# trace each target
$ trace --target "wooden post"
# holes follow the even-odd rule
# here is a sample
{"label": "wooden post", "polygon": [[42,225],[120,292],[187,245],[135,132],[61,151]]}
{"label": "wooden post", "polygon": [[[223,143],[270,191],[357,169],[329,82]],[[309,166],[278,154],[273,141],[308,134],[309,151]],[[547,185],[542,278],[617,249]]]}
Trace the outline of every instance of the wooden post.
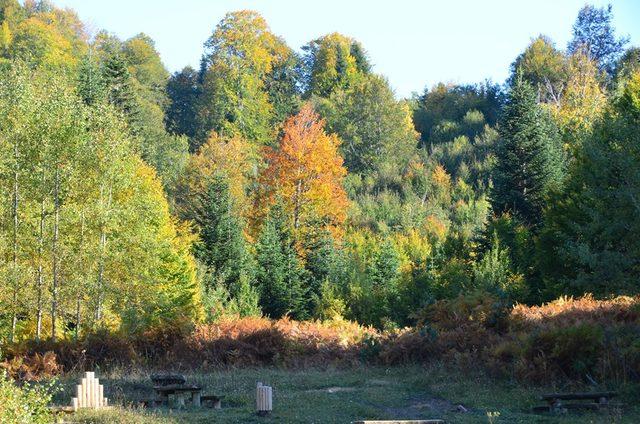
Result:
{"label": "wooden post", "polygon": [[82,377],[81,382],[81,407],[88,407],[88,401],[87,403],[88,398],[87,387],[87,379]]}
{"label": "wooden post", "polygon": [[264,416],[269,414],[272,410],[272,388],[269,386],[265,386],[261,383],[257,383],[256,400],[256,407],[258,415]]}
{"label": "wooden post", "polygon": [[193,392],[192,395],[192,401],[193,407],[201,407],[201,393],[199,392]]}
{"label": "wooden post", "polygon": [[76,396],[78,403],[78,407],[82,407],[83,405],[83,401],[82,403],[83,398],[82,387],[84,387],[80,384],[76,386]]}
{"label": "wooden post", "polygon": [[78,399],[77,397],[73,397],[71,401],[72,407],[74,412],[78,410]]}
{"label": "wooden post", "polygon": [[87,407],[91,408],[95,407],[94,402],[95,397],[94,394],[94,376],[95,376],[94,372],[86,372],[85,375],[86,380],[87,384]]}

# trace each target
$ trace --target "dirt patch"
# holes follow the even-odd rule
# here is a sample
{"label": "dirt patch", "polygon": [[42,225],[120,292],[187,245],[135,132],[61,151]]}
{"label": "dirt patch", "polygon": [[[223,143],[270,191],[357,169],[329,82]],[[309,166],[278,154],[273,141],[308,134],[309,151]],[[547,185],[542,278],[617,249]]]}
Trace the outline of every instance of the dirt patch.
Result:
{"label": "dirt patch", "polygon": [[447,413],[454,412],[465,413],[470,411],[465,407],[438,396],[423,396],[410,399],[409,403],[406,407],[392,408],[385,408],[385,411],[397,419],[420,419],[428,416],[437,417]]}
{"label": "dirt patch", "polygon": [[368,380],[368,385],[373,386],[385,386],[394,384],[393,382],[386,380],[378,380],[374,379],[372,380]]}
{"label": "dirt patch", "polygon": [[321,389],[317,389],[307,390],[307,392],[314,392],[319,393],[317,392],[330,393],[347,392],[351,392],[356,391],[356,388],[352,387],[342,387],[337,386],[333,387],[330,387]]}

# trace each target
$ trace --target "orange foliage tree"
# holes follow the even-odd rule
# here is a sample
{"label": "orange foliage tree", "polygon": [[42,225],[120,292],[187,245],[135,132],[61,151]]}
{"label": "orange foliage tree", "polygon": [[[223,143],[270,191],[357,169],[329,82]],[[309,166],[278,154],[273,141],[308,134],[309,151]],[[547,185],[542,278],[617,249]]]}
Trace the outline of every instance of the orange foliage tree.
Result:
{"label": "orange foliage tree", "polygon": [[297,115],[290,117],[284,125],[282,137],[278,149],[267,148],[265,155],[267,166],[261,174],[260,179],[262,191],[258,198],[256,212],[259,217],[279,198],[292,220],[291,224],[296,234],[304,233],[313,228],[318,229],[318,224],[328,230],[335,236],[341,233],[340,229],[345,220],[348,201],[342,184],[347,171],[338,150],[341,140],[335,135],[326,133],[324,129],[324,120],[320,119],[310,104],[305,104]]}

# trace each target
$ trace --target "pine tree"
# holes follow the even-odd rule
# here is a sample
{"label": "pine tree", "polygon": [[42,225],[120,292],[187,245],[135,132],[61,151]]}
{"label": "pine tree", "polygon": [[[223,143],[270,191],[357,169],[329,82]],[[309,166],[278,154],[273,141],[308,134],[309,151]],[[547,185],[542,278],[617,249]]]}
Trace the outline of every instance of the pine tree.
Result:
{"label": "pine tree", "polygon": [[134,91],[132,78],[125,61],[118,52],[107,52],[107,56],[103,64],[102,75],[107,91],[107,100],[123,113],[131,128],[133,134],[137,136],[140,131],[139,124],[139,108]]}
{"label": "pine tree", "polygon": [[191,152],[195,152],[199,146],[195,144],[193,139],[196,135],[197,125],[196,121],[197,117],[195,108],[200,88],[198,82],[198,73],[192,68],[188,66],[180,71],[173,74],[168,81],[166,90],[169,100],[166,109],[166,115],[165,122],[168,131],[174,134],[183,134],[190,138],[190,148]]}
{"label": "pine tree", "polygon": [[626,84],[622,92],[587,139],[568,178],[566,190],[554,198],[545,218],[545,225],[541,233],[539,247],[540,267],[545,278],[547,298],[554,298],[561,294],[581,295],[585,293],[592,293],[597,296],[607,296],[619,294],[637,294],[640,290],[638,279],[640,275],[640,224],[638,220],[638,201],[640,194],[640,136],[638,130],[640,123],[640,71]]}
{"label": "pine tree", "polygon": [[[309,233],[302,242],[302,250],[306,252],[305,263],[305,269],[307,273],[307,277],[306,286],[309,292],[308,305],[307,309],[310,311],[317,311],[322,300],[322,283],[330,284],[329,279],[333,270],[335,269],[336,249],[333,238],[330,231],[320,229]],[[319,224],[316,228],[320,228]]]}
{"label": "pine tree", "polygon": [[285,315],[290,315],[298,320],[307,317],[305,306],[307,294],[302,285],[304,272],[294,246],[292,236],[284,210],[279,201],[271,209],[268,217],[264,224],[256,247],[258,267],[257,276],[257,283],[260,294],[260,304],[264,312],[272,318],[279,318]]}
{"label": "pine tree", "polygon": [[545,197],[550,188],[560,183],[563,172],[563,159],[558,132],[550,116],[537,104],[535,92],[529,83],[518,75],[508,95],[499,126],[501,140],[496,151],[497,161],[494,177],[494,187],[492,195],[493,210],[497,213],[510,211],[529,225],[535,226],[539,224]]}
{"label": "pine tree", "polygon": [[210,287],[221,282],[233,298],[240,293],[240,281],[253,282],[252,268],[243,231],[243,222],[235,213],[229,190],[229,183],[225,177],[216,174],[212,179],[209,185],[205,209],[204,220],[200,224],[202,229],[201,234],[202,243],[198,251],[200,259],[206,264],[213,280],[209,282]]}
{"label": "pine tree", "polygon": [[90,52],[82,60],[79,66],[78,75],[78,93],[86,105],[93,105],[105,99],[106,97],[106,91],[105,82],[99,66],[97,62]]}

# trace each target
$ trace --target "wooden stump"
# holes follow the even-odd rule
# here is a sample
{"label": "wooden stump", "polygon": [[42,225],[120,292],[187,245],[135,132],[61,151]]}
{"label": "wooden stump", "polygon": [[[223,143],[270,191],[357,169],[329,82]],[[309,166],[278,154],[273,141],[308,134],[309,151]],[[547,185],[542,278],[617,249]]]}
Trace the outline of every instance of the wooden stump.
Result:
{"label": "wooden stump", "polygon": [[199,392],[194,392],[192,395],[192,403],[193,407],[201,407],[201,393]]}
{"label": "wooden stump", "polygon": [[262,385],[262,383],[257,383],[256,402],[256,407],[258,415],[264,416],[269,414],[272,410],[272,387]]}

